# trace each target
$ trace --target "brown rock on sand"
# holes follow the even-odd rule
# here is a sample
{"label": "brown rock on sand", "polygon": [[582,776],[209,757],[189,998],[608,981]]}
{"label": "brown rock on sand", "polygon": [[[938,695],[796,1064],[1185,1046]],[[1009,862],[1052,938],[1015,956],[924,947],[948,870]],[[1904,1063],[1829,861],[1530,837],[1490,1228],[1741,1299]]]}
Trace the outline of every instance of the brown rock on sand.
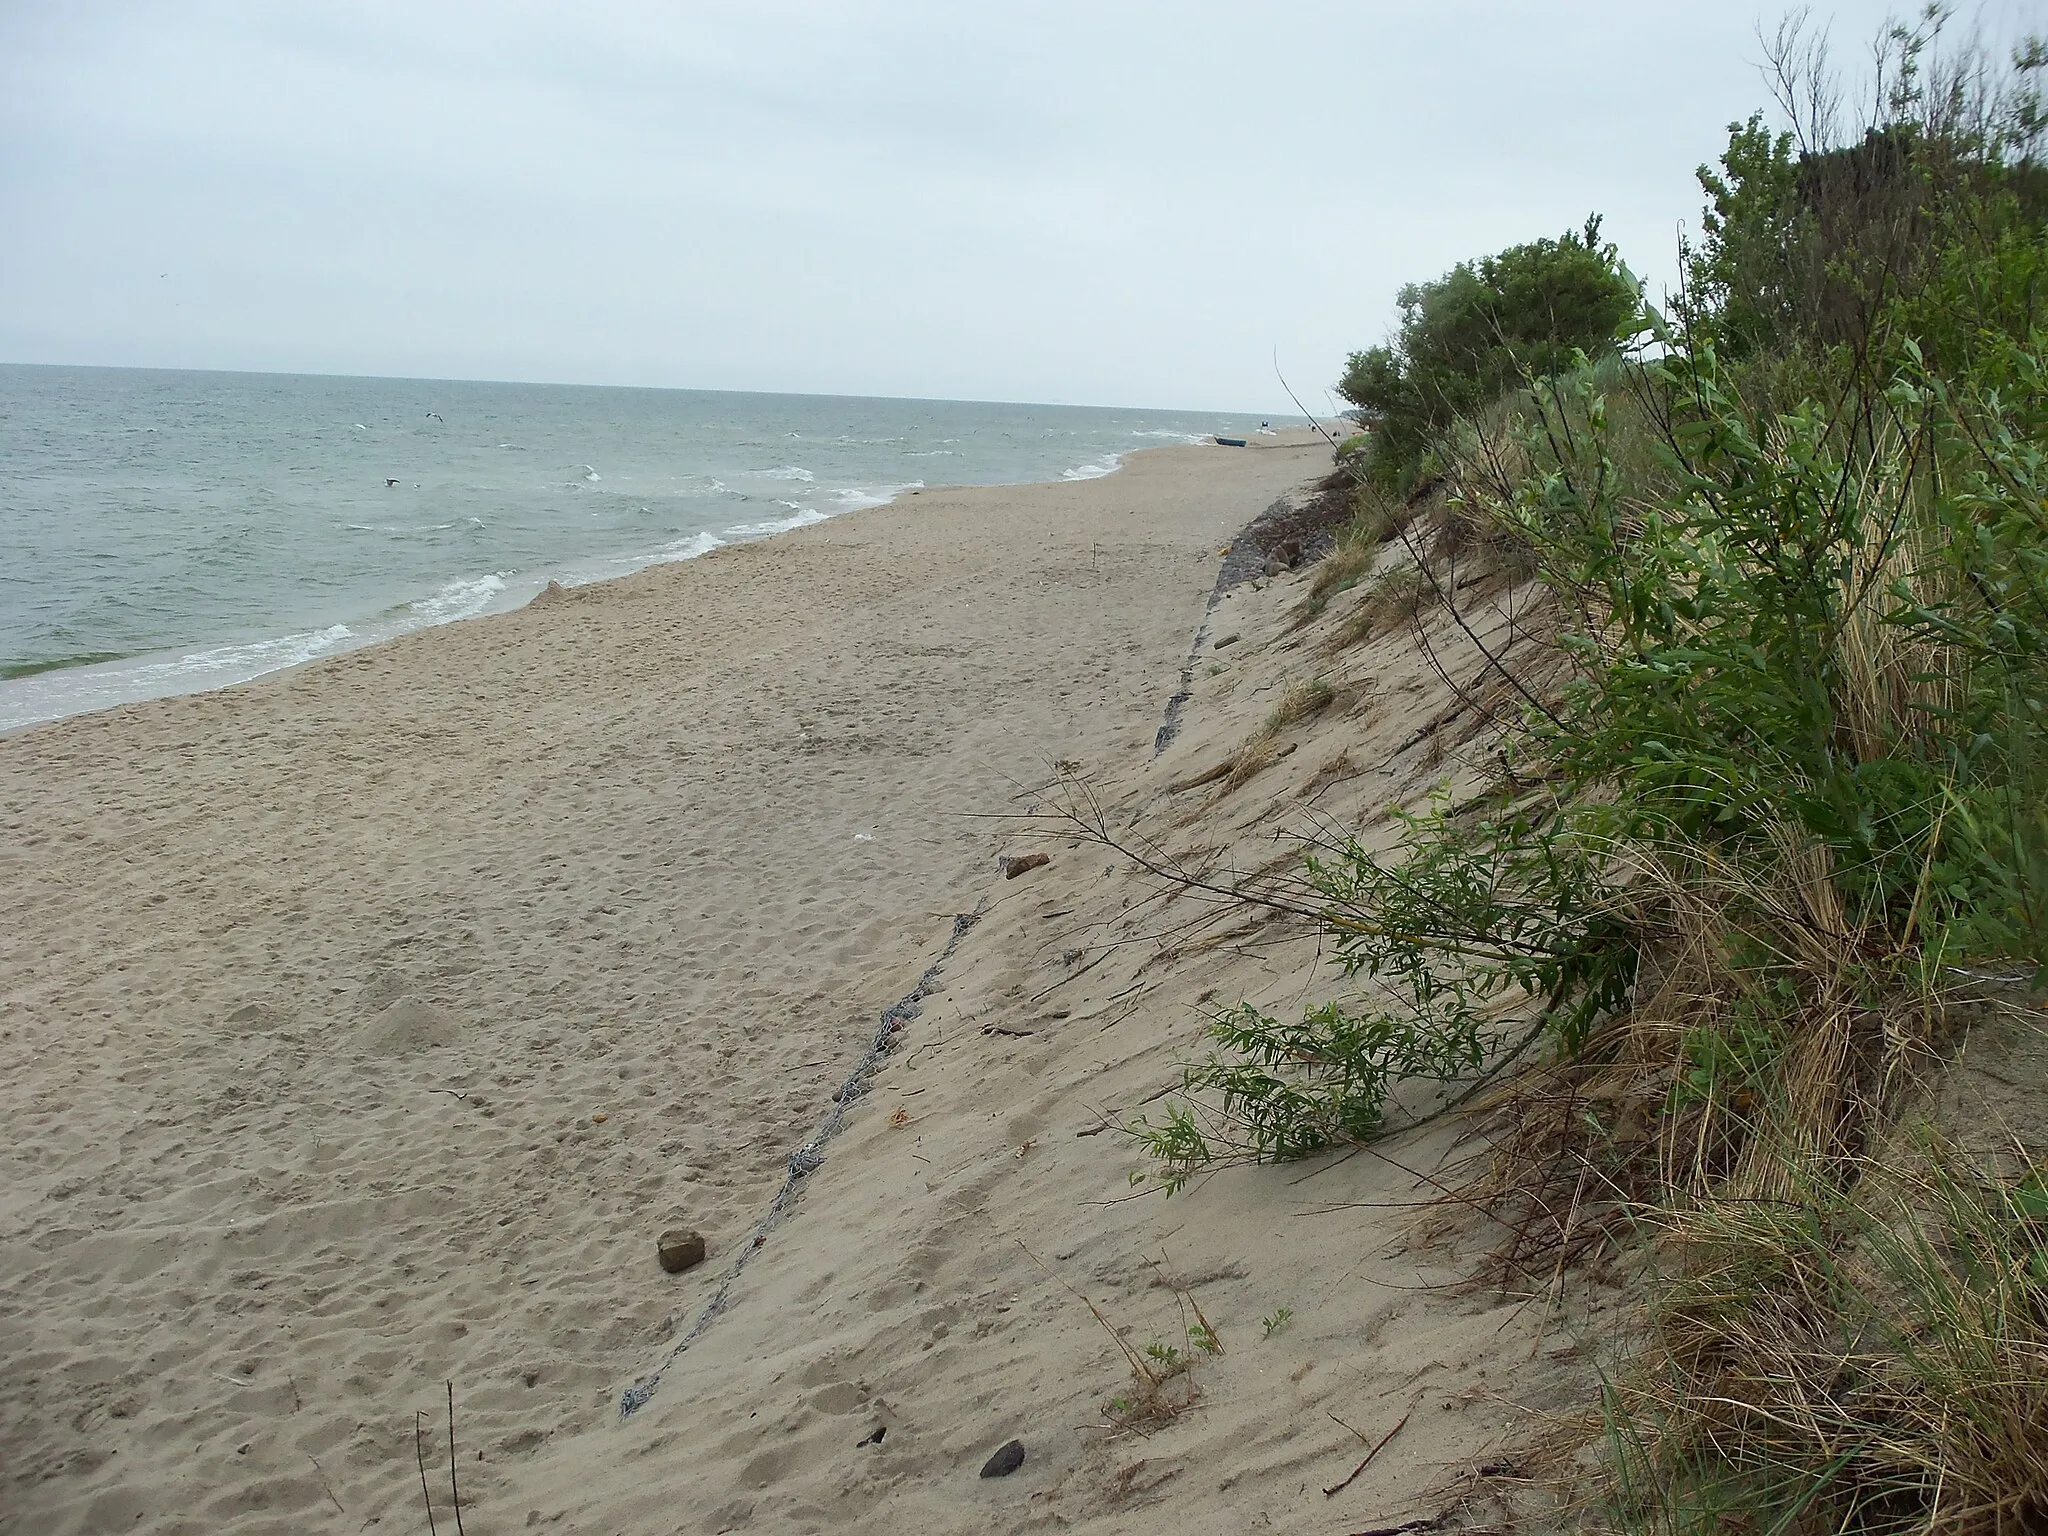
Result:
{"label": "brown rock on sand", "polygon": [[707,1254],[706,1238],[695,1230],[677,1228],[664,1231],[658,1239],[657,1252],[661,1267],[668,1273],[680,1273],[703,1262]]}

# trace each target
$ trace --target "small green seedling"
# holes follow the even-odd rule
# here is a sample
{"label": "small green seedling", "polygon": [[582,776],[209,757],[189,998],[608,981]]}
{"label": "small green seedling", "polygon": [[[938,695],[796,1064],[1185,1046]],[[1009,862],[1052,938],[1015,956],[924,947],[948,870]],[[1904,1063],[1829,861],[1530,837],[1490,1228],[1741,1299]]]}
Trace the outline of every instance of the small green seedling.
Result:
{"label": "small green seedling", "polygon": [[1294,1318],[1294,1314],[1291,1308],[1281,1307],[1274,1314],[1261,1318],[1265,1338],[1269,1339],[1286,1330],[1291,1324]]}
{"label": "small green seedling", "polygon": [[1189,1360],[1177,1347],[1161,1342],[1155,1342],[1145,1346],[1145,1355],[1168,1372],[1184,1369]]}

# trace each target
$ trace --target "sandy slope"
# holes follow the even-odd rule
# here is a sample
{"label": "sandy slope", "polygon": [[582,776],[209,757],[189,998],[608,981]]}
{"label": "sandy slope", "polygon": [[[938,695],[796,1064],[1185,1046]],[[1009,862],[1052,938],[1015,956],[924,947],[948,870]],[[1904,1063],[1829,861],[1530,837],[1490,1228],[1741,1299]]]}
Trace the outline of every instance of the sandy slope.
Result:
{"label": "sandy slope", "polygon": [[[1284,1013],[1343,989],[1301,925],[1173,894],[1125,855],[1060,838],[1050,789],[1037,818],[1009,826],[1003,846],[1051,851],[1050,866],[973,892],[986,906],[852,1126],[738,1288],[738,1301],[676,1365],[642,1413],[558,1436],[509,1475],[493,1512],[508,1524],[578,1532],[860,1531],[1345,1532],[1442,1517],[1448,1530],[1501,1517],[1493,1473],[1550,1410],[1576,1410],[1588,1385],[1572,1340],[1604,1325],[1597,1312],[1563,1320],[1547,1294],[1501,1294],[1462,1283],[1480,1230],[1429,1247],[1410,1237],[1452,1133],[1429,1129],[1355,1158],[1217,1173],[1172,1199],[1132,1195],[1127,1176],[1143,1163],[1114,1126],[1157,1105],[1198,1045],[1205,1005],[1247,999]],[[1375,637],[1325,654],[1362,594],[1345,594],[1305,630],[1288,623],[1304,582],[1293,576],[1229,595],[1203,628],[1181,733],[1165,753],[1115,751],[1081,765],[1089,794],[1114,834],[1220,878],[1299,857],[1298,833],[1357,828],[1369,842],[1390,838],[1387,803],[1418,804],[1443,783],[1468,789],[1493,767],[1486,710],[1503,702],[1465,636],[1438,611]],[[1118,1430],[1111,1404],[1132,1386],[1107,1322],[1134,1344],[1188,1348],[1189,1293],[1219,1335],[1225,1353],[1197,1361],[1195,1405],[1170,1421]],[[1236,788],[1189,787],[1258,730],[1289,685],[1319,675],[1334,685],[1332,704],[1277,736],[1271,763]],[[1498,648],[1530,593],[1481,578],[1461,599],[1476,630]],[[1026,1444],[1025,1465],[1001,1481],[977,1476],[986,1458],[1014,1437]],[[1331,1496],[1368,1444],[1406,1424],[1360,1478]]]}
{"label": "sandy slope", "polygon": [[[0,1204],[0,1531],[422,1530],[412,1417],[456,1381],[469,1529],[504,1530],[575,1507],[562,1529],[710,1529],[756,1505],[763,1530],[917,1509],[913,1527],[989,1529],[991,1503],[1020,1521],[1088,1467],[1115,1481],[1130,1451],[1076,1430],[1111,1386],[1106,1337],[1009,1240],[1013,1231],[1078,1284],[1111,1288],[1137,1328],[1165,1327],[1143,1260],[1170,1226],[1174,1261],[1248,1277],[1265,1236],[1199,1221],[1203,1200],[1273,1217],[1273,1184],[1246,1178],[1184,1204],[1075,1208],[1118,1187],[1130,1156],[1113,1138],[1073,1139],[1087,1108],[1165,1074],[1164,1033],[1187,1034],[1185,999],[1161,997],[1144,1035],[983,1037],[975,1023],[1058,976],[1058,952],[1125,894],[1073,857],[1005,889],[989,873],[1001,832],[972,814],[1008,809],[1059,760],[1139,774],[1230,531],[1322,460],[1308,448],[1147,453],[1111,479],[1043,488],[938,494],[213,695],[134,706],[0,740],[0,1040],[7,1139]],[[664,1322],[701,1302],[889,1002],[912,984],[959,912],[1002,894],[902,1059],[740,1289],[735,1307],[627,1430],[613,1428],[615,1393],[660,1354]],[[1285,1376],[1325,1344],[1314,1293],[1217,1280],[1235,1370]],[[676,1279],[653,1266],[653,1234],[680,1218],[710,1234],[714,1262]],[[1331,1426],[1274,1423],[1268,1460],[1343,1459]],[[1143,960],[1130,947],[1057,1000],[1079,1022]],[[1292,1302],[1300,1332],[1262,1356],[1239,1312]],[[1015,1431],[1032,1443],[1027,1470],[1003,1484],[973,1478],[988,1447]],[[1336,1255],[1325,1289],[1369,1249],[1350,1222],[1318,1227]],[[929,1084],[908,1135],[886,1124],[903,1091]],[[875,1414],[897,1415],[887,1442],[854,1455]],[[1191,1432],[1230,1434],[1224,1411]],[[1085,1085],[1098,1060],[1124,1075]]]}

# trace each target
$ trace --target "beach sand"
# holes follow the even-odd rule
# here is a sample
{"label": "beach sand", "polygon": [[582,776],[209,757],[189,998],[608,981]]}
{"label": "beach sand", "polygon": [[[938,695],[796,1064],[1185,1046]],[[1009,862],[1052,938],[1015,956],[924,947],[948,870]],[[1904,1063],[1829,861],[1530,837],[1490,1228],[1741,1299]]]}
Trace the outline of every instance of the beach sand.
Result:
{"label": "beach sand", "polygon": [[[127,707],[0,740],[0,864],[14,917],[0,941],[0,1104],[10,1129],[0,1190],[0,1532],[425,1532],[420,1460],[441,1529],[449,1531],[448,1382],[468,1531],[1338,1531],[1439,1512],[1568,1380],[1543,1304],[1459,1286],[1456,1248],[1416,1248],[1408,1220],[1448,1134],[1312,1170],[1235,1169],[1166,1200],[1128,1188],[1143,1160],[1114,1126],[1176,1083],[1211,1002],[1295,1008],[1329,983],[1307,929],[1233,915],[1219,928],[1111,850],[1062,841],[1054,809],[1078,777],[1116,827],[1216,869],[1291,857],[1307,821],[1388,827],[1378,808],[1456,776],[1467,725],[1415,735],[1451,696],[1404,632],[1324,663],[1286,616],[1301,577],[1238,587],[1207,611],[1224,544],[1272,499],[1327,470],[1328,448],[1298,437],[1249,450],[1160,449],[1085,483],[941,492],[406,639],[231,691]],[[752,1235],[879,1024],[977,912],[798,1200],[731,1287],[726,1309],[623,1424],[619,1394],[668,1357]],[[1200,1401],[1171,1420],[1117,1431],[1104,1407],[1131,1385],[1111,1330],[1186,1350],[1190,1290],[1225,1346],[1188,1377]],[[1174,791],[1255,730],[1290,681],[1317,671],[1338,684],[1333,704],[1277,737],[1271,766],[1229,790]],[[681,1225],[706,1234],[709,1261],[673,1277],[655,1263],[656,1234]],[[1163,755],[1153,742],[1186,666],[1192,696]],[[1409,1424],[1352,1488],[1334,1484],[1405,1414]],[[977,1473],[1013,1437],[1027,1456],[1008,1478]],[[1036,850],[1052,862],[1006,881],[996,855]]]}

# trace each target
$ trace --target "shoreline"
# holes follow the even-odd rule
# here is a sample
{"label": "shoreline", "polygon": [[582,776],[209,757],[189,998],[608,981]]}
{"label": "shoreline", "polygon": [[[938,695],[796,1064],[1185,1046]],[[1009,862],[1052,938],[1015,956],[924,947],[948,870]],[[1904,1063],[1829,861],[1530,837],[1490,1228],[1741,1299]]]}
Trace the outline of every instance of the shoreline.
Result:
{"label": "shoreline", "polygon": [[[589,557],[533,570],[450,576],[436,591],[363,617],[345,618],[279,636],[105,656],[90,661],[38,663],[18,675],[0,679],[0,740],[61,721],[136,704],[242,687],[409,636],[523,609],[552,586],[577,590],[786,536],[807,528],[891,507],[914,495],[1055,486],[1114,476],[1135,456],[1216,446],[1194,442],[1132,449],[1112,455],[1115,467],[1095,473],[1093,465],[1064,469],[1059,479],[972,486],[904,484],[885,498],[831,513],[800,508],[795,515],[700,532],[675,542],[689,552]],[[1289,428],[1254,449],[1300,440],[1317,441],[1312,428]],[[61,695],[73,699],[81,686],[88,690],[87,701],[51,710],[48,701]],[[443,601],[450,611],[410,621],[406,616]],[[465,607],[464,595],[481,602]],[[578,576],[595,568],[603,574]]]}

